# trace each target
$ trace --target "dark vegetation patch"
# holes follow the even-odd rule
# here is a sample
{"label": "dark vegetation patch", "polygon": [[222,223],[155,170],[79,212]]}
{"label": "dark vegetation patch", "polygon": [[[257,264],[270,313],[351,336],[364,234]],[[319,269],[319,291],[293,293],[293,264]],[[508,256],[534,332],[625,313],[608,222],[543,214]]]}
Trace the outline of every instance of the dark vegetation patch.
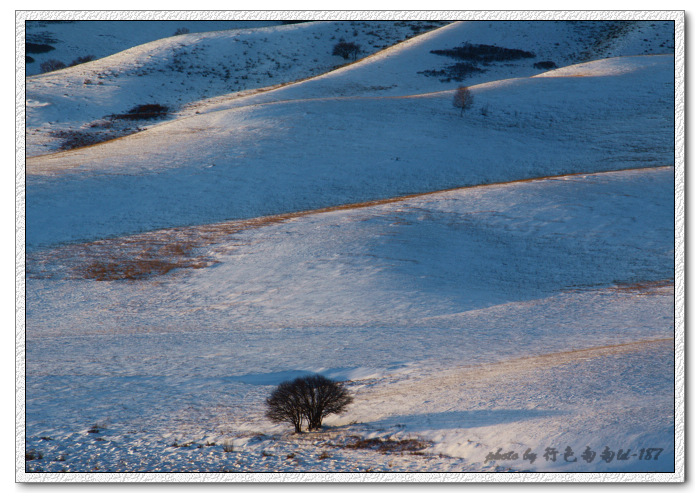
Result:
{"label": "dark vegetation patch", "polygon": [[40,70],[42,73],[46,73],[62,69],[66,67],[65,63],[55,59],[48,59],[40,64]]}
{"label": "dark vegetation patch", "polygon": [[[70,129],[51,132],[52,136],[63,140],[59,146],[58,150],[69,150],[93,145],[143,131],[141,127],[135,124],[136,121],[147,121],[166,118],[170,112],[169,107],[158,104],[146,104],[133,107],[125,113],[110,115],[103,119],[94,121],[79,129]],[[88,79],[84,81],[84,85],[91,85],[92,81]]]}
{"label": "dark vegetation patch", "polygon": [[365,449],[374,450],[384,454],[389,453],[401,453],[406,452],[417,455],[424,454],[420,452],[430,446],[428,442],[415,439],[407,439],[399,440],[375,438],[365,439],[355,436],[351,436],[348,440],[342,447],[349,449]]}
{"label": "dark vegetation patch", "polygon": [[537,69],[549,70],[557,68],[557,64],[552,61],[541,61],[533,64],[533,67]]}
{"label": "dark vegetation patch", "polygon": [[463,61],[468,61],[474,63],[488,64],[494,62],[502,62],[535,57],[534,53],[517,49],[511,49],[492,45],[482,44],[474,44],[466,43],[461,46],[455,47],[451,49],[437,50],[432,50],[431,53],[444,56]]}
{"label": "dark vegetation patch", "polygon": [[139,129],[126,131],[90,131],[79,129],[78,130],[71,129],[55,131],[51,133],[52,136],[63,140],[59,146],[59,150],[70,150],[93,145],[121,137],[122,136],[136,132]]}
{"label": "dark vegetation patch", "polygon": [[145,104],[141,105],[138,105],[132,108],[125,113],[108,116],[113,119],[124,120],[143,120],[160,119],[166,117],[169,112],[169,107],[158,104]]}
{"label": "dark vegetation patch", "polygon": [[27,42],[25,46],[25,52],[28,54],[40,54],[50,52],[56,48],[46,43],[39,43]]}
{"label": "dark vegetation patch", "polygon": [[465,78],[477,73],[482,73],[485,71],[469,63],[456,63],[456,64],[448,66],[440,70],[429,70],[418,72],[419,73],[431,77],[439,77],[441,82],[448,82],[453,81],[462,82]]}
{"label": "dark vegetation patch", "polygon": [[92,61],[96,58],[95,57],[94,55],[87,55],[85,56],[81,56],[73,60],[69,65],[70,66],[74,66]]}
{"label": "dark vegetation patch", "polygon": [[156,231],[143,234],[84,243],[66,245],[33,254],[27,260],[27,273],[30,277],[51,278],[89,279],[99,281],[130,280],[141,280],[165,274],[177,269],[196,269],[213,265],[216,261],[197,252],[198,248],[208,244],[224,235],[232,234],[247,227],[243,224],[232,224],[225,226],[217,225]]}
{"label": "dark vegetation patch", "polygon": [[640,23],[639,21],[621,20],[613,20],[609,21],[563,21],[571,24],[578,43],[584,48],[580,53],[569,55],[570,58],[581,62],[596,59],[606,55],[608,50],[616,43],[617,39],[624,37]]}
{"label": "dark vegetation patch", "polygon": [[43,459],[43,455],[41,452],[33,450],[27,450],[29,451],[25,451],[25,460],[28,461],[39,460]]}
{"label": "dark vegetation patch", "polygon": [[407,27],[413,32],[413,36],[428,32],[451,23],[448,21],[439,21],[433,20],[423,21],[418,20],[414,21],[397,21],[393,24],[398,27]]}
{"label": "dark vegetation patch", "polygon": [[503,62],[535,57],[534,53],[517,49],[511,49],[492,45],[463,43],[465,44],[449,49],[432,50],[431,53],[452,58],[460,62],[447,66],[439,70],[425,70],[418,73],[431,77],[438,77],[443,82],[455,81],[460,82],[471,75],[485,71],[479,65],[484,66],[496,62]]}
{"label": "dark vegetation patch", "polygon": [[184,268],[194,268],[194,269],[206,267],[208,263],[204,261],[189,260],[175,261],[171,260],[167,257],[163,258],[155,257],[149,257],[128,259],[119,262],[115,261],[96,261],[86,266],[83,275],[84,279],[91,279],[99,281],[130,280],[134,280],[145,279],[152,276],[164,275],[175,269]]}
{"label": "dark vegetation patch", "polygon": [[334,46],[332,54],[343,57],[343,59],[349,59],[351,56],[353,59],[357,59],[361,49],[359,44],[352,42],[348,42],[342,39]]}

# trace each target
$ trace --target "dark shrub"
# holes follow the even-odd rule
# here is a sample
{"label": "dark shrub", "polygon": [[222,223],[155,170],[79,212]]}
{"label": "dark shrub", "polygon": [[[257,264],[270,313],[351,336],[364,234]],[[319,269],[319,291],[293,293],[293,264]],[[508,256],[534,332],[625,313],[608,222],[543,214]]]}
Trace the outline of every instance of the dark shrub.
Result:
{"label": "dark shrub", "polygon": [[460,62],[453,65],[448,66],[441,70],[428,70],[417,73],[432,77],[441,77],[440,82],[448,82],[452,81],[461,82],[467,77],[475,73],[483,73],[483,70],[469,63],[464,63]]}
{"label": "dark shrub", "polygon": [[304,417],[305,404],[302,387],[297,381],[286,381],[280,384],[277,388],[266,401],[268,408],[266,414],[267,418],[276,423],[287,422],[293,425],[296,433],[302,432],[302,424]]}
{"label": "dark shrub", "polygon": [[139,120],[161,118],[165,117],[169,113],[169,108],[166,106],[158,104],[145,104],[141,105],[137,105],[126,112],[128,113],[110,116],[109,118],[127,120]]}
{"label": "dark shrub", "polygon": [[66,68],[66,65],[60,61],[54,59],[50,59],[40,64],[40,69],[42,73],[50,72]]}
{"label": "dark shrub", "polygon": [[82,56],[77,58],[71,62],[69,66],[74,66],[85,63],[91,61],[95,60],[95,56],[91,55],[85,55],[87,56]]}
{"label": "dark shrub", "polygon": [[541,62],[534,63],[533,67],[537,69],[541,69],[548,70],[552,69],[557,68],[557,65],[552,61],[539,61]]}
{"label": "dark shrub", "polygon": [[181,27],[176,30],[174,34],[175,36],[185,34],[191,33],[189,29],[185,27]]}
{"label": "dark shrub", "polygon": [[343,57],[343,59],[349,59],[351,58],[356,59],[360,51],[360,46],[353,42],[347,42],[341,39],[334,47],[333,50],[332,55],[335,55]]}
{"label": "dark shrub", "polygon": [[327,415],[343,412],[353,399],[342,383],[337,382],[317,374],[281,383],[267,400],[267,408],[266,417],[274,422],[287,422],[293,425],[296,433],[300,433],[303,420],[307,420],[309,430],[320,429],[322,425],[322,421]]}
{"label": "dark shrub", "polygon": [[27,42],[25,46],[25,52],[28,54],[39,54],[49,52],[56,48],[48,44]]}

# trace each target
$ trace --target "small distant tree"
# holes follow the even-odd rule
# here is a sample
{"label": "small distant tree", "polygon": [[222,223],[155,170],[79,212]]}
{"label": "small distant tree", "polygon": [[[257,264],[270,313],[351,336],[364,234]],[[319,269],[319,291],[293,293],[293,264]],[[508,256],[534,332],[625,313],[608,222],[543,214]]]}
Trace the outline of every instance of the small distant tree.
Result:
{"label": "small distant tree", "polygon": [[177,28],[174,34],[176,36],[190,33],[190,31],[188,28],[184,27]]}
{"label": "small distant tree", "polygon": [[471,93],[468,87],[464,86],[461,86],[457,88],[453,97],[453,106],[460,109],[460,116],[463,116],[464,111],[472,106],[474,101]]}
{"label": "small distant tree", "polygon": [[266,417],[274,422],[287,422],[293,425],[296,433],[302,432],[303,419],[307,421],[309,430],[320,429],[324,418],[331,414],[342,412],[354,400],[343,384],[317,374],[298,378],[292,381],[286,381],[280,384],[267,400],[267,408]]}
{"label": "small distant tree", "polygon": [[360,50],[360,45],[353,42],[347,42],[341,39],[334,47],[333,50],[332,55],[335,55],[343,57],[343,59],[348,59],[351,57],[356,60],[359,54]]}
{"label": "small distant tree", "polygon": [[40,69],[42,73],[45,73],[62,69],[67,67],[64,63],[58,60],[50,59],[40,64]]}

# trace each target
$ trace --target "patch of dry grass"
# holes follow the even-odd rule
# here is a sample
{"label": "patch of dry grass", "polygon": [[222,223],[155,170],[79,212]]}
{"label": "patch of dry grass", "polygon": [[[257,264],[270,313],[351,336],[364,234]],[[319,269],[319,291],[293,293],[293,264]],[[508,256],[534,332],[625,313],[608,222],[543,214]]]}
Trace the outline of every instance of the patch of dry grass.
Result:
{"label": "patch of dry grass", "polygon": [[623,283],[615,285],[614,289],[620,291],[635,293],[642,295],[648,295],[658,293],[658,290],[665,287],[672,286],[676,283],[671,279],[662,280],[632,283]]}
{"label": "patch of dry grass", "polygon": [[420,454],[418,453],[431,445],[427,442],[416,439],[405,439],[399,440],[375,438],[364,438],[353,436],[347,440],[350,440],[341,447],[349,449],[366,449],[375,450],[382,453],[400,453],[407,452],[411,454]]}

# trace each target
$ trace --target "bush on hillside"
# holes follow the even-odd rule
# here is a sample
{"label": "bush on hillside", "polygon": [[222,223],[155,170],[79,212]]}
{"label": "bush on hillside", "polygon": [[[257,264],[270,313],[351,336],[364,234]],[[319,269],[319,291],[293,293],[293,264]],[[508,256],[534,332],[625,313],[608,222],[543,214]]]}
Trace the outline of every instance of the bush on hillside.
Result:
{"label": "bush on hillside", "polygon": [[54,59],[50,59],[40,64],[40,69],[42,73],[46,73],[66,68],[66,66],[63,62]]}
{"label": "bush on hillside", "polygon": [[92,61],[95,59],[95,55],[85,55],[87,56],[82,56],[75,59],[68,65],[70,66],[74,66]]}
{"label": "bush on hillside", "polygon": [[333,50],[332,55],[335,55],[343,57],[343,59],[350,59],[351,56],[355,60],[359,54],[360,50],[360,46],[353,42],[347,42],[341,39],[334,47]]}
{"label": "bush on hillside", "polygon": [[307,421],[309,430],[320,429],[322,425],[322,419],[329,415],[343,412],[353,399],[342,383],[336,382],[318,374],[302,377],[281,383],[266,400],[267,406],[266,417],[274,422],[282,423],[286,422],[293,425],[296,433],[301,433],[303,421]]}
{"label": "bush on hillside", "polygon": [[541,61],[536,63],[535,64],[534,62],[533,67],[537,69],[541,69],[548,70],[557,68],[557,64],[552,61]]}
{"label": "bush on hillside", "polygon": [[132,120],[145,120],[165,117],[169,112],[169,107],[155,103],[153,104],[144,104],[135,106],[123,114],[118,114],[110,116],[111,119]]}

